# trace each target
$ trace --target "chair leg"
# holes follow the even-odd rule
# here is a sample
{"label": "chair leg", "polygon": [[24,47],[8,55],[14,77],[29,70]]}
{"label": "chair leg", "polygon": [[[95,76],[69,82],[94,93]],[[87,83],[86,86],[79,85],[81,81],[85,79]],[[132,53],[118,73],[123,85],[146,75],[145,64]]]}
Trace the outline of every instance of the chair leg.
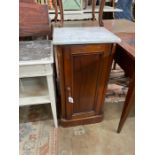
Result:
{"label": "chair leg", "polygon": [[84,0],[84,8],[82,9],[86,9],[88,5],[88,0]]}
{"label": "chair leg", "polygon": [[61,26],[63,26],[64,19],[64,15],[63,8],[62,0],[58,0],[58,3],[60,12],[60,16],[61,20],[60,18],[61,22]]}
{"label": "chair leg", "polygon": [[95,10],[96,4],[96,0],[92,0],[92,18],[93,22],[95,19]]}
{"label": "chair leg", "polygon": [[99,18],[98,16],[99,20],[98,18],[99,24],[99,26],[104,26],[104,23],[102,19],[104,6],[105,4],[105,0],[101,0],[99,10]]}
{"label": "chair leg", "polygon": [[54,20],[56,23],[58,19],[58,14],[57,1],[55,0],[53,0],[53,6],[55,11],[55,15],[54,19],[51,20],[52,22]]}

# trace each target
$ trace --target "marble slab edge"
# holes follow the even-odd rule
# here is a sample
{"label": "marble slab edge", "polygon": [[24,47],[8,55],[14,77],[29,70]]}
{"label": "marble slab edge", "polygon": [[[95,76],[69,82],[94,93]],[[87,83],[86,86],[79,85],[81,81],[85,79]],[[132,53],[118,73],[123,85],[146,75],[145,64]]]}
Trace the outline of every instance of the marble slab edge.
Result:
{"label": "marble slab edge", "polygon": [[64,27],[62,28],[54,28],[53,37],[53,45],[66,45],[83,44],[94,44],[111,43],[120,43],[121,41],[121,39],[113,33],[106,29],[107,28],[101,27]]}

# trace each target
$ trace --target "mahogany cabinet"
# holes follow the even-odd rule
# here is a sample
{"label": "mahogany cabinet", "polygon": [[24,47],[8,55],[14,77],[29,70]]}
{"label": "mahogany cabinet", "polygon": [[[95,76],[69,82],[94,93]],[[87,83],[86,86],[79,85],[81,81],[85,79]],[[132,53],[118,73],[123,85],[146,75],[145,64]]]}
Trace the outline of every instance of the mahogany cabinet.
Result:
{"label": "mahogany cabinet", "polygon": [[[54,51],[56,67],[57,77],[57,83],[58,89],[60,96],[60,122],[62,126],[69,126],[100,122],[103,118],[103,107],[105,95],[109,74],[114,53],[113,47],[113,43],[90,43],[87,39],[88,43],[81,44],[80,41],[75,44],[70,41],[69,44],[65,42],[64,44],[60,44],[56,41],[53,41],[54,45]],[[73,36],[73,40],[75,41],[76,36]]]}

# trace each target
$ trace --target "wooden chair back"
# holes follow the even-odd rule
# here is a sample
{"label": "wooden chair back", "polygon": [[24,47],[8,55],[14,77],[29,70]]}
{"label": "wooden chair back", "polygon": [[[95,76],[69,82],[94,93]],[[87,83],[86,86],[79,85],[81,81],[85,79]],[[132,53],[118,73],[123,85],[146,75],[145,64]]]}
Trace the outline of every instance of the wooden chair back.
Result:
{"label": "wooden chair back", "polygon": [[52,34],[51,29],[49,22],[48,11],[48,6],[46,5],[42,5],[35,3],[31,3],[19,2],[19,35],[20,37],[35,36],[46,36]]}
{"label": "wooden chair back", "polygon": [[34,1],[36,0],[19,0],[19,2],[32,3],[36,2]]}

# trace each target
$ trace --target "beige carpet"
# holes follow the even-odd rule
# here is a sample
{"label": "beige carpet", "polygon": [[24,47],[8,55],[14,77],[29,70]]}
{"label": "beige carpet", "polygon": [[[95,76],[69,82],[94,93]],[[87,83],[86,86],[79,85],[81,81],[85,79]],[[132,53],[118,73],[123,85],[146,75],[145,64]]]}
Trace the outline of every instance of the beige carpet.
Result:
{"label": "beige carpet", "polygon": [[103,122],[95,124],[81,126],[66,128],[62,128],[62,127],[58,130],[60,131],[59,140],[59,155],[134,155],[135,149],[135,134],[134,129],[135,131],[134,116],[134,111],[132,111],[132,112],[125,123],[123,128],[120,134],[115,133],[118,126],[121,110],[123,103],[106,103],[105,106],[105,118]]}

